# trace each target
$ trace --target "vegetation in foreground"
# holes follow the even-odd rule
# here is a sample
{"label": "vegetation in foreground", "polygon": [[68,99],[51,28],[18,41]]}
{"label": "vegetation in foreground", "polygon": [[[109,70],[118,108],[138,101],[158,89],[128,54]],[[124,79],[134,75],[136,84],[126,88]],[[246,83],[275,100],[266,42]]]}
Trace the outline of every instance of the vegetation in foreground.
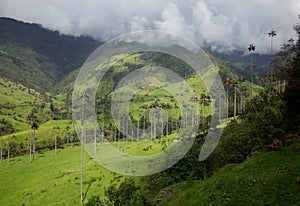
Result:
{"label": "vegetation in foreground", "polygon": [[296,144],[289,147],[283,147],[274,152],[263,152],[239,164],[229,164],[217,172],[211,177],[205,180],[186,181],[173,185],[162,190],[157,198],[162,200],[158,205],[187,205],[191,206],[210,205],[300,205],[300,198],[299,194],[300,190],[300,145]]}

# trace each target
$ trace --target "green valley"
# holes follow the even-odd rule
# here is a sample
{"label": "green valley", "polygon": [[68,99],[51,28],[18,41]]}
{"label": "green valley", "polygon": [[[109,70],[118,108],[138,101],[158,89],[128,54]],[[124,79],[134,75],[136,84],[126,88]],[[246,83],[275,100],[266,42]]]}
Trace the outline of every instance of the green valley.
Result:
{"label": "green valley", "polygon": [[[46,29],[37,24],[27,23],[8,18],[0,17],[0,205],[10,206],[69,205],[99,206],[202,205],[300,205],[300,130],[299,93],[300,25],[295,25],[298,41],[289,41],[277,55],[251,55],[251,63],[241,61],[249,58],[240,52],[216,55],[214,51],[204,51],[205,56],[211,60],[209,67],[217,72],[195,72],[191,66],[177,57],[160,52],[147,51],[130,54],[123,52],[111,57],[110,61],[95,66],[95,71],[107,70],[97,85],[94,99],[86,94],[97,75],[86,74],[81,90],[77,90],[75,81],[82,65],[94,50],[105,43],[83,35],[75,37]],[[251,71],[268,70],[270,65],[272,73],[261,73],[259,78]],[[208,157],[199,162],[203,148],[208,149]],[[131,167],[141,157],[150,160]],[[218,93],[219,99],[212,94],[211,88],[224,91]],[[171,73],[158,73],[161,68],[168,68]],[[220,79],[219,89],[215,88],[217,74]],[[158,173],[151,172],[162,166],[167,166]],[[138,177],[140,167],[146,174]],[[107,168],[118,168],[121,174]],[[174,50],[182,45],[171,45]],[[131,74],[144,74],[135,78]],[[180,151],[188,145],[188,151]]]}

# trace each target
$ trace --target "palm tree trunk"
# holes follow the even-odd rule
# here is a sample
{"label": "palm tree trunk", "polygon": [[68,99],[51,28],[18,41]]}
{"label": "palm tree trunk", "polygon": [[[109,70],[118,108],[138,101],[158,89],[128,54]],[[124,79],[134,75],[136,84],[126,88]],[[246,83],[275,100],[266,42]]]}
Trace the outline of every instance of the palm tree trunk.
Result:
{"label": "palm tree trunk", "polygon": [[55,156],[57,153],[57,133],[55,136]]}
{"label": "palm tree trunk", "polygon": [[32,138],[30,138],[29,143],[29,149],[30,151],[29,150],[30,158],[30,163],[32,163]]}
{"label": "palm tree trunk", "polygon": [[94,159],[96,157],[97,147],[97,132],[96,128],[97,124],[95,119],[94,121]]}
{"label": "palm tree trunk", "polygon": [[143,125],[143,134],[145,134],[145,116],[144,114]]}
{"label": "palm tree trunk", "polygon": [[168,138],[169,132],[168,129],[169,131],[168,121],[167,119],[166,132],[166,148],[168,148]]}
{"label": "palm tree trunk", "polygon": [[140,122],[140,114],[138,113],[137,127],[137,141],[139,141],[139,128],[140,124],[139,126]]}
{"label": "palm tree trunk", "polygon": [[0,153],[0,166],[2,163],[3,157],[2,144],[1,142]]}
{"label": "palm tree trunk", "polygon": [[236,89],[236,85],[234,85],[234,120],[236,117],[236,108],[237,98]]}
{"label": "palm tree trunk", "polygon": [[115,125],[114,134],[114,141],[116,147],[117,144],[117,130]]}
{"label": "palm tree trunk", "polygon": [[123,152],[125,152],[124,142],[125,136],[125,117],[123,117],[123,136],[122,140]]}
{"label": "palm tree trunk", "polygon": [[228,88],[226,88],[226,119],[228,119],[229,107],[228,93]]}
{"label": "palm tree trunk", "polygon": [[10,142],[8,142],[8,152],[7,161],[9,164],[10,158]]}
{"label": "palm tree trunk", "polygon": [[35,148],[35,129],[33,129],[33,149],[32,154],[33,152],[32,159],[34,162]]}
{"label": "palm tree trunk", "polygon": [[251,57],[251,100],[253,96],[253,64],[252,53],[252,51],[250,55]]}
{"label": "palm tree trunk", "polygon": [[221,92],[219,95],[219,122],[221,122],[222,114],[222,105],[221,96]]}
{"label": "palm tree trunk", "polygon": [[104,119],[103,117],[102,124],[101,139],[101,143],[103,144],[104,140],[105,128]]}

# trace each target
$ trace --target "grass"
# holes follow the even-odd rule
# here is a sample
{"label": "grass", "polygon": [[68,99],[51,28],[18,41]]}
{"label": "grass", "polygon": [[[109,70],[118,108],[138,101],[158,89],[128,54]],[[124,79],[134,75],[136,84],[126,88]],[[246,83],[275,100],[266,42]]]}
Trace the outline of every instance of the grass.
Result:
{"label": "grass", "polygon": [[[37,142],[40,142],[44,140],[50,139],[54,139],[58,132],[53,129],[58,126],[61,128],[59,136],[63,138],[66,134],[66,127],[68,126],[71,128],[69,132],[73,131],[72,122],[69,120],[51,120],[39,126],[39,128],[36,132]],[[6,135],[2,137],[3,141],[9,140],[12,142],[20,143],[21,142],[27,142],[27,141],[32,135],[32,129],[28,130],[28,124],[26,130],[25,130],[18,132],[12,134]]]}
{"label": "grass", "polygon": [[[128,141],[124,142],[121,140],[118,148],[118,142],[114,143],[110,143],[116,148],[121,150],[120,151],[124,152],[129,155],[140,156],[146,156],[154,154],[161,152],[163,147],[165,147],[166,143],[165,136],[163,139],[159,138],[159,139],[152,140],[132,141]],[[171,146],[175,139],[177,138],[177,134],[173,133],[168,136],[168,146]]]}
{"label": "grass", "polygon": [[34,108],[35,104],[39,104],[41,101],[41,97],[39,93],[31,89],[30,90],[22,85],[11,81],[6,79],[0,78],[0,108],[1,106],[0,118],[8,120],[14,127],[18,131],[25,130],[27,125],[26,122],[26,118],[30,111]]}
{"label": "grass", "polygon": [[[3,160],[0,165],[0,205],[33,205],[44,205],[45,201],[49,205],[80,205],[80,147],[76,146],[58,150],[57,154],[53,151],[42,152],[35,154],[35,161],[30,164],[30,160],[28,155],[11,158],[9,162],[7,160]],[[85,160],[83,178],[83,189],[85,202],[93,195],[99,195],[103,198],[105,189],[112,184],[117,184],[123,180],[124,176],[118,174],[110,171],[101,166],[92,159],[85,153]],[[152,141],[128,142],[120,142],[121,146],[126,146],[125,154],[133,155],[150,155],[161,152],[161,144],[157,140]],[[172,146],[172,142],[175,138],[175,133],[169,136],[169,145]],[[152,145],[151,149],[145,151],[142,149],[148,147]],[[53,126],[55,124],[50,122],[49,125]],[[138,183],[140,178],[135,178]]]}
{"label": "grass", "polygon": [[[80,147],[61,149],[55,156],[53,151],[37,154],[35,160],[31,165],[29,162],[29,156],[24,156],[11,159],[9,163],[5,159],[0,166],[0,205],[12,206],[19,205],[29,205],[33,206],[38,205],[62,205],[71,206],[80,204]],[[83,181],[83,186],[84,200],[86,201],[93,195],[99,195],[103,197],[105,188],[107,188],[110,184],[119,182],[123,177],[102,167],[91,159],[86,154],[86,163],[84,164]]]}
{"label": "grass", "polygon": [[40,98],[40,94],[31,89],[30,88],[30,93],[28,92],[29,90],[21,84],[17,83],[11,81],[6,79],[0,78],[0,94],[1,104],[5,104],[16,105],[29,103],[31,102],[32,103]]}
{"label": "grass", "polygon": [[158,205],[206,205],[299,205],[300,203],[300,144],[295,144],[292,149],[283,148],[275,152],[264,152],[259,154],[255,157],[237,165],[233,164],[226,166],[211,177],[205,180],[183,182],[172,186],[166,189],[171,191],[171,194],[163,197],[164,200]]}

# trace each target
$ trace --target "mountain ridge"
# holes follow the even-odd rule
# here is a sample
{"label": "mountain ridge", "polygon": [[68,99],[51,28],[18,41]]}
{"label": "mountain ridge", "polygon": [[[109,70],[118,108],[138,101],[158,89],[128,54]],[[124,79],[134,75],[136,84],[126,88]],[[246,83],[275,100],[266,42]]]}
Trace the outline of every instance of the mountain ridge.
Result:
{"label": "mountain ridge", "polygon": [[[61,34],[57,31],[52,31],[34,23],[26,23],[10,18],[0,17],[0,60],[2,63],[0,66],[1,76],[34,89],[42,93],[55,91],[56,92],[66,90],[65,87],[70,85],[79,69],[89,55],[103,43],[96,40],[88,36],[81,36],[77,37]],[[229,54],[219,53],[215,51],[206,50],[211,54],[210,57],[219,61],[212,61],[216,64],[222,64],[238,76],[243,76],[250,81],[250,56],[245,56],[242,51],[235,51]],[[271,56],[265,55],[253,54],[253,71],[256,76],[263,76],[268,69],[269,63]]]}
{"label": "mountain ridge", "polygon": [[44,28],[37,24],[26,23],[13,19],[0,17],[0,42],[1,68],[0,66],[1,73],[4,77],[16,82],[19,82],[27,86],[43,92],[49,92],[57,83],[61,81],[71,72],[79,68],[85,60],[101,43],[89,37],[77,37],[62,35],[57,31],[52,31]]}

